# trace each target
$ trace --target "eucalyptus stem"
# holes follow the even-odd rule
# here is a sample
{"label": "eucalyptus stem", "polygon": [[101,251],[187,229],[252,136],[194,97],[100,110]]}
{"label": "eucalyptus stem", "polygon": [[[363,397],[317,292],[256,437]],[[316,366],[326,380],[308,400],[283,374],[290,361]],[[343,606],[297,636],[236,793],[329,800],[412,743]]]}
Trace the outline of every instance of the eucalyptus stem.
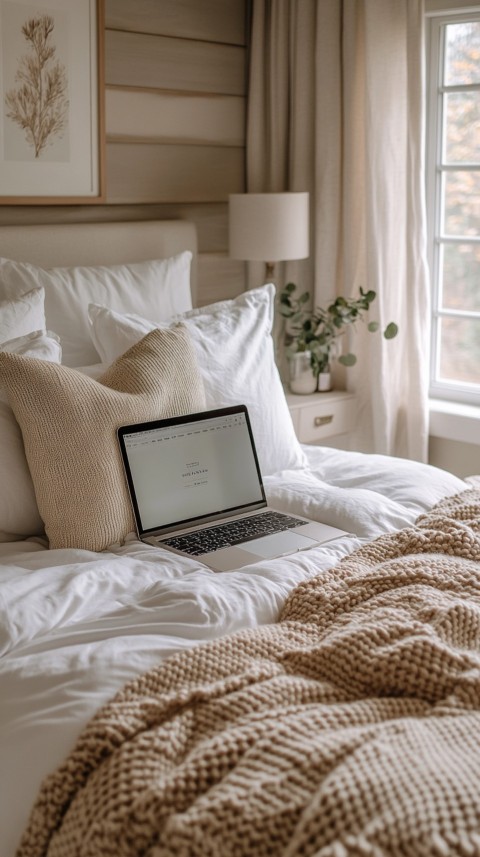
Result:
{"label": "eucalyptus stem", "polygon": [[[310,352],[310,362],[314,376],[326,370],[335,357],[344,367],[352,366],[358,361],[353,351],[336,357],[339,339],[349,326],[354,326],[356,322],[365,322],[370,306],[376,298],[376,292],[372,290],[365,291],[360,287],[358,297],[346,298],[339,296],[325,308],[317,307],[313,310],[307,308],[311,295],[306,291],[297,296],[297,286],[293,283],[288,283],[280,294],[279,312],[288,323],[286,335],[286,352],[288,356],[298,352]],[[398,327],[395,322],[390,322],[383,331],[383,336],[387,339],[393,339],[398,333]],[[375,333],[379,328],[378,322],[371,321],[367,325],[368,332]]]}

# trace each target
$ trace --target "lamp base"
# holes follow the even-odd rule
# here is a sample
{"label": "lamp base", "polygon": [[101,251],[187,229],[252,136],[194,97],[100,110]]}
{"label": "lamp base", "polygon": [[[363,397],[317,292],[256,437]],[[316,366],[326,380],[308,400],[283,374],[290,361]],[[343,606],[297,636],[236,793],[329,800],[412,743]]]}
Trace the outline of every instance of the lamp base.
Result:
{"label": "lamp base", "polygon": [[274,279],[275,263],[271,262],[266,262],[265,267],[265,283],[269,283],[274,281]]}

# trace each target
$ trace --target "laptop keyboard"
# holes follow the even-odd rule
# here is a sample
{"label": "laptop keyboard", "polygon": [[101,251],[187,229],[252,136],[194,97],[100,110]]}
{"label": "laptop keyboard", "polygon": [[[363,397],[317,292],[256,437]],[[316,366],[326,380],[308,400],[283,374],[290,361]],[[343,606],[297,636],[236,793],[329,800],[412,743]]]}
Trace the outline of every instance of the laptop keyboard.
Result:
{"label": "laptop keyboard", "polygon": [[196,556],[235,545],[267,535],[304,525],[306,521],[282,513],[270,511],[257,514],[252,516],[167,539],[162,539],[161,543],[180,551]]}

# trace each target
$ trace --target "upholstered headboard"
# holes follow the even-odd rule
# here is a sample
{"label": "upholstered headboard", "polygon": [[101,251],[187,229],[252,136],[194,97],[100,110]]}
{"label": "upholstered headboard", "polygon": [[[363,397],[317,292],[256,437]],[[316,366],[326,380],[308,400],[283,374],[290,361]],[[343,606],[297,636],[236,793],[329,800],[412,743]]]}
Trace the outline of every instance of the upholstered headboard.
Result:
{"label": "upholstered headboard", "polygon": [[194,224],[182,220],[152,221],[86,223],[53,225],[0,226],[0,256],[18,261],[29,262],[44,268],[86,265],[105,265],[124,264],[168,257],[189,249],[193,253],[191,283],[193,304],[196,305],[196,268],[197,238]]}

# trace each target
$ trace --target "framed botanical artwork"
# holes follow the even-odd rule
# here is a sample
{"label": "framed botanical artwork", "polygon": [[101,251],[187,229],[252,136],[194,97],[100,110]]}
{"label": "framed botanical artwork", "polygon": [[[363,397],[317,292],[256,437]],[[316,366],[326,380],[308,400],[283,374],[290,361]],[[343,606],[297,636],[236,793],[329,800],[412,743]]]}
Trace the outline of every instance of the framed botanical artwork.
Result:
{"label": "framed botanical artwork", "polygon": [[84,204],[104,201],[104,53],[103,49],[104,19],[103,0],[0,0],[0,204]]}

